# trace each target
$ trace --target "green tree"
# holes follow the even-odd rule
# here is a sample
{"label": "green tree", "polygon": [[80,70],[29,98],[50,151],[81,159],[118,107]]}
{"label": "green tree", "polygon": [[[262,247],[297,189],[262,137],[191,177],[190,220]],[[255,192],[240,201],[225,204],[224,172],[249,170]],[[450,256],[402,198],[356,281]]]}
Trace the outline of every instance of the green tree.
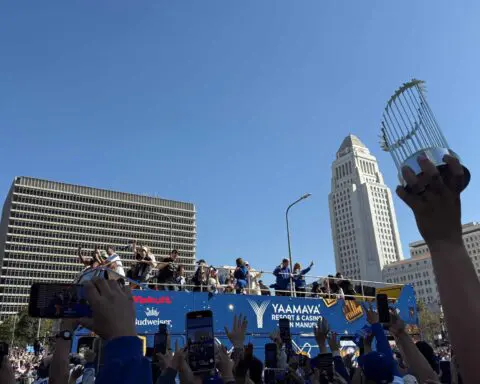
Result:
{"label": "green tree", "polygon": [[435,336],[441,333],[441,324],[440,313],[436,313],[430,310],[423,302],[417,301],[417,307],[419,322],[419,328],[425,340],[426,341],[433,345]]}
{"label": "green tree", "polygon": [[[13,316],[8,317],[0,326],[0,340],[11,343],[13,331],[15,333],[13,345],[23,347],[27,345],[31,345],[37,337],[39,323],[39,319],[28,316],[28,312],[24,310]],[[52,328],[53,320],[45,319],[40,320],[40,330],[39,335],[41,340],[43,340],[45,336],[49,336]]]}

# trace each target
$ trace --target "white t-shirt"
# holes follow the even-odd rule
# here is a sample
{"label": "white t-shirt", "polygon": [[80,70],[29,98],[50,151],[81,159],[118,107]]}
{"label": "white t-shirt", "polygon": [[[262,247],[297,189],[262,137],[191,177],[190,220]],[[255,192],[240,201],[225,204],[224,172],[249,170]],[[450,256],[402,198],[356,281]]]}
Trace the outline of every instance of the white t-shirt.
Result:
{"label": "white t-shirt", "polygon": [[117,267],[115,271],[116,272],[121,275],[124,276],[125,276],[125,274],[121,260],[118,254],[114,253],[106,259],[106,261],[107,263],[114,262],[117,264]]}

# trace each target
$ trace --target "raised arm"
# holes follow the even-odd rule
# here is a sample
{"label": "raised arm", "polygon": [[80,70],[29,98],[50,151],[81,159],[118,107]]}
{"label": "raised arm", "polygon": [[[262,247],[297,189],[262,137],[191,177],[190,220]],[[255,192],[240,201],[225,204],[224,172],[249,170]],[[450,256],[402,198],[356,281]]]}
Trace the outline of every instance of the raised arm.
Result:
{"label": "raised arm", "polygon": [[[417,159],[423,173],[419,177],[409,168],[404,168],[402,172],[409,188],[397,187],[397,194],[413,210],[419,231],[429,247],[436,279],[452,345],[456,352],[461,373],[466,382],[471,383],[480,382],[480,372],[476,355],[471,352],[471,346],[480,344],[480,331],[476,322],[480,317],[480,301],[475,297],[480,290],[480,283],[470,258],[463,243],[462,234],[460,193],[465,177],[463,168],[458,160],[450,156],[444,156],[446,164],[442,176],[432,163],[424,157]],[[452,288],[452,282],[461,282],[463,295],[459,295],[457,291]]]}
{"label": "raised arm", "polygon": [[424,356],[416,346],[409,335],[405,331],[405,324],[395,313],[391,313],[391,322],[389,328],[390,332],[394,335],[396,342],[412,373],[422,383],[423,383],[430,379],[438,381],[438,377]]}
{"label": "raised arm", "polygon": [[78,249],[77,253],[81,263],[85,266],[88,266],[89,264],[89,262],[83,257],[82,252],[82,248],[80,247],[78,247]]}

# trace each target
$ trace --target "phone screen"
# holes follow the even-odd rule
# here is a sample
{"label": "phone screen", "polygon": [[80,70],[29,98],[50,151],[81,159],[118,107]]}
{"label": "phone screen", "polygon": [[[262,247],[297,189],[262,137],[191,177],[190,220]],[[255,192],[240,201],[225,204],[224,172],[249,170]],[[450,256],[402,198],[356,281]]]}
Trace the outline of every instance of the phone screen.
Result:
{"label": "phone screen", "polygon": [[189,365],[193,372],[209,371],[215,368],[215,350],[214,343],[213,320],[211,311],[199,311],[197,312],[191,312],[187,314],[187,322],[186,326],[187,330],[187,340]]}
{"label": "phone screen", "polygon": [[154,353],[157,354],[157,353],[166,354],[167,346],[167,331],[166,326],[162,327],[163,323],[159,328],[159,332],[154,335]]}
{"label": "phone screen", "polygon": [[92,313],[91,309],[86,299],[84,292],[84,286],[80,284],[66,284],[34,283],[31,288],[29,303],[29,314],[31,317],[50,318],[70,318],[91,317]]}
{"label": "phone screen", "polygon": [[376,297],[377,305],[377,309],[379,317],[379,322],[382,323],[389,323],[390,321],[390,312],[388,302],[388,298],[386,294],[378,294]]}
{"label": "phone screen", "polygon": [[277,345],[274,343],[267,343],[265,346],[265,366],[268,368],[276,368],[277,366]]}

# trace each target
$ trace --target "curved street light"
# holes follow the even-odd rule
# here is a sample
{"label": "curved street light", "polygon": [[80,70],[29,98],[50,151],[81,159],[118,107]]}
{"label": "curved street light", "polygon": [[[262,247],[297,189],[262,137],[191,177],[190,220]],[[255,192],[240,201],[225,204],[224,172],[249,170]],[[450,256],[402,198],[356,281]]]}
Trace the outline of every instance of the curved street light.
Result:
{"label": "curved street light", "polygon": [[[311,193],[306,193],[287,207],[285,215],[286,217],[287,238],[288,242],[288,249],[290,268],[293,268],[291,250],[291,244],[290,237],[289,224],[288,215],[290,208],[291,208],[295,205],[303,200],[304,200],[311,196]],[[290,277],[290,285],[291,295],[293,292],[293,279],[294,278]]]}

